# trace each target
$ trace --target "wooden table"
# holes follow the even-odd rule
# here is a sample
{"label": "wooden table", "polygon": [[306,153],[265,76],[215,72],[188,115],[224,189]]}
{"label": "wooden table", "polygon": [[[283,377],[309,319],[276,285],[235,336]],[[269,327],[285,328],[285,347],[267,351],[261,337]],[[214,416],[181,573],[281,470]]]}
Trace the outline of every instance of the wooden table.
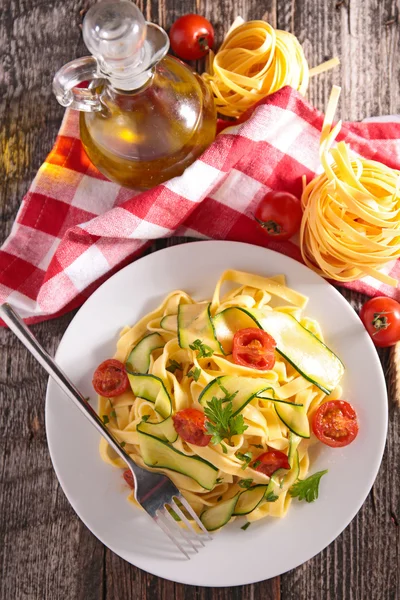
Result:
{"label": "wooden table", "polygon": [[[44,423],[44,399],[47,377],[16,339],[7,331],[1,330],[1,422],[0,460],[1,483],[0,506],[1,600],[236,600],[341,600],[394,600],[400,597],[400,547],[399,532],[400,506],[400,410],[390,401],[388,440],[382,466],[372,491],[354,521],[327,549],[302,566],[278,578],[249,586],[215,589],[189,587],[159,579],[128,564],[105,548],[78,519],[63,494],[53,471],[47,448]],[[400,78],[398,9],[395,0],[221,0],[140,0],[139,5],[147,19],[168,28],[177,16],[189,12],[204,14],[214,23],[218,41],[238,14],[246,19],[265,18],[275,26],[294,32],[299,37],[311,66],[335,55],[341,58],[341,67],[310,82],[309,99],[322,110],[333,82],[344,86],[339,110],[343,119],[361,119],[372,115],[400,113]],[[0,106],[2,159],[0,163],[1,199],[1,241],[8,235],[21,200],[38,168],[53,144],[63,113],[51,92],[52,77],[59,67],[75,57],[86,54],[79,27],[81,11],[94,2],[72,0],[3,0],[0,16]],[[33,327],[34,333],[52,354],[72,318],[71,314]],[[380,354],[391,397],[395,386],[391,352],[383,349]],[[357,310],[363,300],[361,296],[345,292],[345,296]],[[346,492],[343,488],[342,502],[346,502]]]}

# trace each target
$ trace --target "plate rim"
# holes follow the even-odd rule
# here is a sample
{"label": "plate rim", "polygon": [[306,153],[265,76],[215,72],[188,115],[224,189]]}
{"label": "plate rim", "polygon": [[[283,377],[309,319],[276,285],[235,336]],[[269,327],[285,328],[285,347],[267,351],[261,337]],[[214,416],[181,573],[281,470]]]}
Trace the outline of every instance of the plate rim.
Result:
{"label": "plate rim", "polygon": [[[291,257],[271,249],[253,244],[242,242],[226,240],[212,240],[208,239],[177,243],[151,252],[137,259],[120,269],[99,286],[79,308],[63,334],[56,351],[55,360],[57,360],[64,338],[81,311],[87,304],[93,302],[106,286],[111,285],[112,280],[133,269],[138,262],[152,260],[155,255],[173,252],[178,248],[188,246],[199,246],[203,244],[221,246],[235,245],[236,246],[256,248],[267,253],[281,257],[296,265],[296,268],[305,269],[328,287],[344,306],[351,309],[351,306],[341,293],[328,281],[317,274],[302,263]],[[364,504],[373,486],[380,469],[387,440],[388,424],[388,398],[386,382],[381,362],[372,341],[368,338],[373,355],[381,375],[379,384],[382,392],[382,400],[385,404],[384,419],[384,432],[380,446],[379,458],[376,462],[375,468],[369,472],[368,490],[365,496],[355,504],[350,516],[339,532],[330,537],[329,541],[320,549],[310,554],[307,559],[302,559],[289,567],[267,577],[246,579],[241,582],[228,584],[229,588],[256,583],[284,574],[304,564],[325,550],[336,538],[340,536],[353,520]],[[58,468],[51,439],[52,435],[48,425],[49,405],[52,388],[58,389],[57,384],[49,377],[46,389],[45,410],[46,437],[52,465],[61,488],[69,503],[78,517],[89,530],[101,543],[118,556],[133,566],[158,577],[166,578],[151,568],[137,566],[120,551],[102,539],[79,513],[77,502],[68,495],[62,482],[63,477]],[[169,580],[182,584],[206,587],[226,587],[227,583],[207,583],[203,581],[190,582],[184,578],[174,577]]]}

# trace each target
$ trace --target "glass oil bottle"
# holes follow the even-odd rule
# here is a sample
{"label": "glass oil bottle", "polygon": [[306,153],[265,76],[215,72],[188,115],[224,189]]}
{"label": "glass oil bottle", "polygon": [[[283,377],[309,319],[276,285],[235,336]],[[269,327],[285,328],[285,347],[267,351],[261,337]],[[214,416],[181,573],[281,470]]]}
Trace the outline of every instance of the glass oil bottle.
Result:
{"label": "glass oil bottle", "polygon": [[[139,189],[149,188],[180,174],[212,143],[216,133],[216,113],[211,91],[201,78],[180,61],[168,55],[169,41],[166,32],[154,24],[146,23],[142,14],[132,2],[125,0],[113,2],[107,1],[96,4],[86,14],[83,24],[83,35],[85,43],[92,55],[72,61],[60,69],[54,78],[53,89],[60,104],[82,111],[80,117],[80,135],[86,153],[95,166],[107,177],[123,186]],[[87,88],[78,85],[88,81]]]}

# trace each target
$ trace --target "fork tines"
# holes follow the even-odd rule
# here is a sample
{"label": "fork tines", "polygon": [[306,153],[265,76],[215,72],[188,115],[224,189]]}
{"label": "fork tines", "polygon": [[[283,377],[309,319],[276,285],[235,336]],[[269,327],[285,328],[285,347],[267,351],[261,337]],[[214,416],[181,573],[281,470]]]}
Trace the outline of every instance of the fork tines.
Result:
{"label": "fork tines", "polygon": [[[178,548],[184,555],[187,559],[191,558],[181,542],[176,539],[176,532],[178,531],[184,543],[188,544],[197,554],[199,550],[193,542],[198,541],[204,548],[204,543],[195,528],[195,523],[208,539],[212,539],[210,535],[196,514],[183,496],[179,495],[172,498],[168,504],[165,504],[162,510],[158,510],[155,516],[155,520],[160,527],[169,538]],[[169,512],[168,508],[172,509],[179,517],[185,526],[182,527],[173,517]],[[190,521],[179,506],[176,500],[186,509],[194,523]]]}

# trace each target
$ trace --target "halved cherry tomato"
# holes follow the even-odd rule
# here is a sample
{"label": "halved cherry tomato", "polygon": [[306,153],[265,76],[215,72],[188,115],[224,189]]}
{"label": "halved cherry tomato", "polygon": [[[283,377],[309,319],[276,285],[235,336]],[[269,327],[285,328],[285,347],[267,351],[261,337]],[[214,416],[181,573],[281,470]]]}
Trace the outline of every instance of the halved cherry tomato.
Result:
{"label": "halved cherry tomato", "polygon": [[400,341],[400,305],[396,300],[385,297],[375,297],[366,302],[363,306],[360,313],[360,317],[372,340],[376,346],[381,347],[391,346]]}
{"label": "halved cherry tomato", "polygon": [[346,446],[352,442],[356,437],[359,429],[357,415],[351,404],[345,401],[339,400],[324,402],[317,410],[312,421],[312,428],[314,433],[319,440],[330,447],[341,447]]}
{"label": "halved cherry tomato", "polygon": [[275,355],[274,353],[276,345],[274,338],[264,331],[257,328],[246,328],[236,332],[233,339],[233,361],[237,364],[251,368],[262,370],[268,370],[272,369],[275,363]]}
{"label": "halved cherry tomato", "polygon": [[188,14],[179,18],[172,26],[169,33],[171,47],[174,53],[180,58],[186,60],[195,60],[204,57],[212,47],[214,42],[214,30],[210,22],[205,18],[199,15],[193,14]]}
{"label": "halved cherry tomato", "polygon": [[285,469],[290,469],[290,465],[288,461],[288,457],[282,452],[277,450],[273,450],[264,453],[257,457],[250,466],[256,464],[255,470],[264,474],[270,477],[277,470],[282,468]]}
{"label": "halved cherry tomato", "polygon": [[125,481],[131,489],[134,489],[134,482],[132,472],[131,473],[130,469],[126,469],[123,473],[123,477]]}
{"label": "halved cherry tomato", "polygon": [[172,417],[175,429],[179,436],[185,441],[194,445],[201,446],[207,446],[211,440],[211,436],[206,433],[206,426],[205,428],[206,416],[200,411],[193,408],[188,408],[177,412]]}
{"label": "halved cherry tomato", "polygon": [[303,213],[299,199],[293,195],[287,192],[275,191],[271,191],[264,196],[258,205],[254,217],[267,236],[275,239],[284,240],[290,239],[300,228]]}
{"label": "halved cherry tomato", "polygon": [[93,376],[92,384],[96,392],[100,395],[107,397],[112,397],[117,396],[125,392],[129,385],[128,377],[123,363],[115,359],[108,359],[99,365]]}

